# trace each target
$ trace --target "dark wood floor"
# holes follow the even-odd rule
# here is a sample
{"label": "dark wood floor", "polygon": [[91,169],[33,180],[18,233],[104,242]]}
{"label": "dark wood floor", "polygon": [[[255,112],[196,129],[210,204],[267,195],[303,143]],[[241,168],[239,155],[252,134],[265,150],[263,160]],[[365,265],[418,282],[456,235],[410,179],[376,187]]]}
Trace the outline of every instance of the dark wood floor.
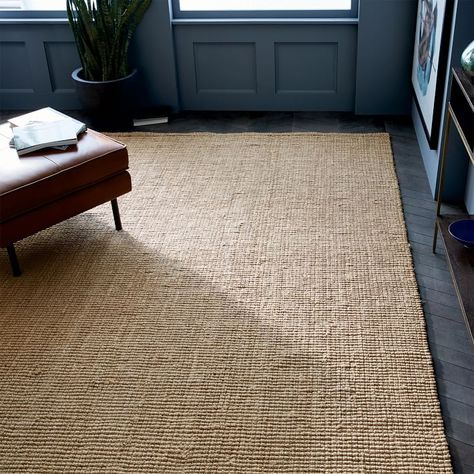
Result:
{"label": "dark wood floor", "polygon": [[[167,132],[191,132],[202,131],[222,133],[237,132],[286,132],[307,131],[330,132],[376,132],[387,131],[391,137],[407,227],[420,294],[423,302],[428,337],[434,364],[441,407],[455,473],[474,474],[474,346],[468,335],[447,266],[440,238],[436,255],[431,252],[431,242],[433,233],[435,208],[413,128],[409,119],[358,117],[349,114],[321,113],[187,113],[172,118],[169,124],[143,127],[136,130]],[[5,112],[1,118],[6,119],[11,115]],[[71,113],[81,119],[82,115]]]}
{"label": "dark wood floor", "polygon": [[392,143],[403,203],[406,222],[420,294],[423,302],[429,342],[435,369],[439,397],[455,473],[474,474],[474,347],[461,312],[447,266],[441,239],[439,241],[436,255],[431,252],[431,244],[433,233],[435,208],[412,126],[402,127],[387,120],[386,127],[392,138]]}

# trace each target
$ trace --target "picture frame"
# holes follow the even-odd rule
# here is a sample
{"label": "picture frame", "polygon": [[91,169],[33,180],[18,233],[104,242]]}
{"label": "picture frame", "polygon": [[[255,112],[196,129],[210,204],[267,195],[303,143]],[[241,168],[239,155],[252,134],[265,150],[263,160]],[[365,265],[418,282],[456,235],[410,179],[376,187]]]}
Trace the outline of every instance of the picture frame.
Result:
{"label": "picture frame", "polygon": [[437,149],[439,140],[443,101],[449,52],[451,23],[453,16],[454,0],[418,0],[418,4],[412,72],[412,87],[415,101],[424,129],[428,143],[431,149]]}

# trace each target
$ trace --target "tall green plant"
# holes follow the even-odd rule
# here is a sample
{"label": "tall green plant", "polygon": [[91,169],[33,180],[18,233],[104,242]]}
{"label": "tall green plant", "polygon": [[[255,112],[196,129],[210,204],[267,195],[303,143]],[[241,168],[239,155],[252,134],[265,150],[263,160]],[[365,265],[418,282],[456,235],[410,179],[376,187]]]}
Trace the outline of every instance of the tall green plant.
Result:
{"label": "tall green plant", "polygon": [[68,19],[74,35],[77,48],[83,69],[84,79],[92,81],[106,81],[124,77],[130,73],[128,59],[128,52],[131,39],[136,29],[152,0],[66,0]]}

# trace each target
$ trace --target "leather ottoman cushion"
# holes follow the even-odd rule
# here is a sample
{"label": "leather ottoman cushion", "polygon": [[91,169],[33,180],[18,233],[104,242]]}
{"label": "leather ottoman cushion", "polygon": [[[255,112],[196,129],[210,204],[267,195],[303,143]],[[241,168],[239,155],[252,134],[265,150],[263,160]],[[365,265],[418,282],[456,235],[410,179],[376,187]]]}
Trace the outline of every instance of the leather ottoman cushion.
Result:
{"label": "leather ottoman cushion", "polygon": [[65,151],[46,149],[19,157],[15,150],[9,148],[6,134],[2,135],[0,129],[0,222],[4,222],[19,215],[46,204],[126,170],[128,166],[128,154],[124,145],[110,138],[96,132],[89,130],[80,136],[77,146],[71,146]]}

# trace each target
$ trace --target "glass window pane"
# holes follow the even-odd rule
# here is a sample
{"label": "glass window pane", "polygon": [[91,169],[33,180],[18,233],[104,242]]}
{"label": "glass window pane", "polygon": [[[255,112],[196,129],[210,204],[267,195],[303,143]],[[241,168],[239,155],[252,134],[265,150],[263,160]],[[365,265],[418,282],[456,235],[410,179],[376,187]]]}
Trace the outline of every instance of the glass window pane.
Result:
{"label": "glass window pane", "polygon": [[0,0],[0,10],[6,10],[10,11],[25,10],[61,11],[66,9],[66,4],[65,0]]}
{"label": "glass window pane", "polygon": [[180,11],[270,11],[293,10],[351,10],[351,0],[180,0]]}

